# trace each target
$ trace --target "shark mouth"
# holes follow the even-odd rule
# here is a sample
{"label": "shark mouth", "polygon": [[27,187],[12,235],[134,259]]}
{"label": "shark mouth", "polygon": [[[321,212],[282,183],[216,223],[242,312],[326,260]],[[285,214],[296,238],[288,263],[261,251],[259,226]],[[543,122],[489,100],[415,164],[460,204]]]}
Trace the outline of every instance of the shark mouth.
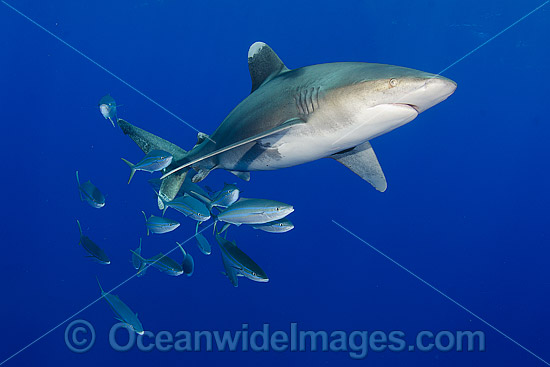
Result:
{"label": "shark mouth", "polygon": [[395,105],[398,105],[407,106],[413,109],[418,113],[422,112],[421,111],[419,107],[413,104],[401,103],[395,103]]}

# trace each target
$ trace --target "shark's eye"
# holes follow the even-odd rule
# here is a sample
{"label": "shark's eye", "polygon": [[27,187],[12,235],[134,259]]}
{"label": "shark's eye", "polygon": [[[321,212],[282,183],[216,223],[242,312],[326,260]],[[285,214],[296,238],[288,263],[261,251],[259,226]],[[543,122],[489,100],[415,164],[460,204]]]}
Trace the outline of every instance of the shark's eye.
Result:
{"label": "shark's eye", "polygon": [[391,78],[389,82],[390,86],[390,87],[394,87],[397,86],[398,82],[398,80],[394,78],[392,78],[392,80]]}

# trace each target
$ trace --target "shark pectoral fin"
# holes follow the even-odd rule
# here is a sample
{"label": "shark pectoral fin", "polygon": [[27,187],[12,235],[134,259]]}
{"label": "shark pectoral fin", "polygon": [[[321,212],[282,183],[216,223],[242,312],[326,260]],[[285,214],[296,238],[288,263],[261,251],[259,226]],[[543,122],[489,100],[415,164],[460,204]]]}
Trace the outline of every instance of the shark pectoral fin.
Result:
{"label": "shark pectoral fin", "polygon": [[250,172],[232,171],[228,171],[233,174],[239,178],[245,181],[250,181]]}
{"label": "shark pectoral fin", "polygon": [[251,93],[270,80],[281,73],[289,70],[284,64],[273,50],[266,44],[262,42],[256,42],[250,46],[248,54],[248,62],[252,83],[252,88]]}
{"label": "shark pectoral fin", "polygon": [[186,151],[174,144],[155,135],[137,127],[122,119],[118,119],[118,124],[125,135],[128,135],[146,155],[153,150],[162,150],[171,153],[175,162],[182,159],[187,155]]}
{"label": "shark pectoral fin", "polygon": [[336,160],[351,170],[363,179],[371,184],[377,191],[384,192],[387,188],[387,182],[381,167],[369,141],[357,146],[350,150],[346,150],[332,155],[329,157]]}
{"label": "shark pectoral fin", "polygon": [[178,167],[164,174],[160,179],[163,179],[183,169],[193,165],[199,162],[230,150],[266,137],[286,130],[294,126],[305,123],[305,121],[299,117],[295,117],[288,120],[284,122],[280,125],[276,127],[269,129],[264,132],[255,135],[224,147],[219,149],[200,157],[185,163]]}

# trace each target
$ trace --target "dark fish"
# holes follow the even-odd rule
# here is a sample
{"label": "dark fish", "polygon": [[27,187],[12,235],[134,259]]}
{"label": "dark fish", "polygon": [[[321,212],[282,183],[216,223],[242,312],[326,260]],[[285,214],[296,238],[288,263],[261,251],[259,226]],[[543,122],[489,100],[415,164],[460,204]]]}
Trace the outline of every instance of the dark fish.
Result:
{"label": "dark fish", "polygon": [[182,247],[181,248],[181,244],[177,243],[185,254],[182,264],[182,268],[184,273],[188,276],[192,275],[194,271],[194,262],[193,258],[190,254],[186,254]]}
{"label": "dark fish", "polygon": [[83,234],[79,221],[77,219],[78,228],[79,226],[80,236],[79,244],[89,253],[88,257],[99,263],[104,264],[110,264],[110,259],[101,248],[97,245],[88,237]]}
{"label": "dark fish", "polygon": [[82,201],[86,201],[89,205],[95,208],[102,208],[105,204],[105,197],[96,186],[92,184],[90,180],[82,184],[80,183],[78,170],[76,173],[76,177],[78,185],[80,197]]}
{"label": "dark fish", "polygon": [[269,280],[265,273],[252,259],[236,246],[236,244],[223,238],[218,234],[216,232],[216,238],[222,253],[222,259],[225,270],[225,274],[235,287],[238,285],[236,276],[243,276],[257,282],[268,282]]}

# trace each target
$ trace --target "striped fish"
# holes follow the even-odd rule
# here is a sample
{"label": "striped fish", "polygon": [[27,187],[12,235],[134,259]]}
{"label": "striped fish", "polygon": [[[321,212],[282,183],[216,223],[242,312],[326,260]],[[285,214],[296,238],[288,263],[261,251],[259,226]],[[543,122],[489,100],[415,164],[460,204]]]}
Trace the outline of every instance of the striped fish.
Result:
{"label": "striped fish", "polygon": [[226,183],[223,189],[215,193],[213,198],[211,199],[197,192],[192,192],[193,196],[194,195],[204,202],[205,202],[209,210],[215,207],[227,208],[234,203],[239,199],[240,191],[236,185]]}
{"label": "striped fish", "polygon": [[136,164],[133,164],[124,158],[120,158],[130,167],[131,171],[130,177],[127,184],[129,184],[135,173],[137,170],[145,171],[150,173],[162,170],[170,165],[173,159],[173,155],[165,151],[159,150],[151,150],[143,159]]}
{"label": "striped fish", "polygon": [[159,217],[152,215],[148,218],[147,218],[145,213],[146,212],[142,211],[146,222],[147,232],[148,236],[151,232],[154,234],[161,234],[170,232],[174,230],[180,226],[180,223],[176,221],[167,218]]}
{"label": "striped fish", "polygon": [[262,199],[246,199],[242,198],[217,215],[217,220],[233,224],[238,226],[242,224],[262,224],[281,219],[285,217],[294,211],[293,206],[272,200]]}
{"label": "striped fish", "polygon": [[278,220],[262,224],[255,224],[251,226],[255,229],[258,229],[266,232],[273,233],[282,233],[287,232],[293,229],[294,225],[288,219],[284,218]]}
{"label": "striped fish", "polygon": [[172,208],[180,212],[186,216],[190,218],[199,222],[203,222],[209,220],[211,216],[210,212],[204,203],[194,197],[187,195],[176,197],[176,198],[169,202],[163,201],[164,204],[163,215],[168,207]]}

